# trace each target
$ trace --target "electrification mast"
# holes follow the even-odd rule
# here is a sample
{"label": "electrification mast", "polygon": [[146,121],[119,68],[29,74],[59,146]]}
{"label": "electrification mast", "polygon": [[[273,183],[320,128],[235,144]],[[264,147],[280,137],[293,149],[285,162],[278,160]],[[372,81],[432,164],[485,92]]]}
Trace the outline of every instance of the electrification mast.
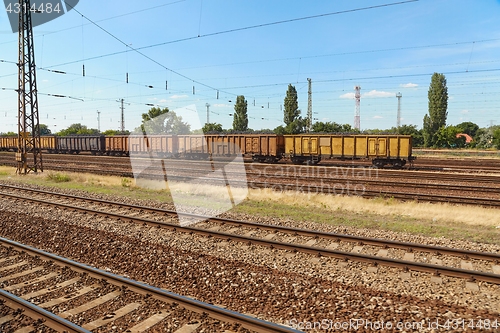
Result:
{"label": "electrification mast", "polygon": [[354,128],[358,130],[360,130],[360,92],[361,88],[360,86],[356,86],[354,87],[355,91],[355,109],[354,124]]}
{"label": "electrification mast", "polygon": [[[16,153],[17,169],[16,173],[21,174],[26,174],[31,171],[36,172],[43,172],[42,155],[40,147],[40,131],[37,92],[33,29],[32,25],[30,0],[19,0],[19,47],[18,70],[18,152]],[[33,160],[28,160],[28,155],[33,155]]]}
{"label": "electrification mast", "polygon": [[121,108],[120,106],[121,112],[121,123],[120,128],[122,135],[125,131],[125,127],[124,112],[124,99],[121,99]]}
{"label": "electrification mast", "polygon": [[402,95],[399,91],[396,95],[396,96],[398,100],[397,118],[397,125],[398,133],[399,133],[401,122],[401,99]]}
{"label": "electrification mast", "polygon": [[210,122],[209,119],[209,111],[210,105],[211,104],[207,103],[205,105],[207,109],[206,114],[206,123],[208,124]]}
{"label": "electrification mast", "polygon": [[307,112],[308,122],[308,132],[311,132],[312,130],[313,117],[312,106],[312,86],[311,79],[309,78],[307,78],[308,84],[308,108]]}

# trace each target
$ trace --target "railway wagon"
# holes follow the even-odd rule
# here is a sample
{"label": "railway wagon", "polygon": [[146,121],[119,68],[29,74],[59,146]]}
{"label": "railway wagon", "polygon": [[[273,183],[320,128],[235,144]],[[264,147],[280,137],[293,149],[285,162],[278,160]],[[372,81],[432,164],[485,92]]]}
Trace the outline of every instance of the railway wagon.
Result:
{"label": "railway wagon", "polygon": [[101,153],[112,156],[128,156],[130,151],[129,150],[129,135],[117,135],[113,136],[105,136],[105,150]]}
{"label": "railway wagon", "polygon": [[285,135],[285,157],[289,158],[294,163],[300,164],[306,162],[309,164],[317,164],[323,159],[331,159],[335,158],[344,159],[370,159],[375,167],[383,167],[386,165],[391,165],[396,168],[402,167],[408,161],[412,161],[412,136],[395,135],[311,135]]}
{"label": "railway wagon", "polygon": [[40,137],[40,146],[41,150],[50,153],[50,154],[57,153],[57,137],[54,135],[46,135]]}
{"label": "railway wagon", "polygon": [[172,157],[177,156],[178,152],[178,141],[176,135],[151,135],[147,136],[141,135],[129,135],[128,138],[127,154],[131,153],[136,154],[146,154],[151,153],[158,157]]}
{"label": "railway wagon", "polygon": [[202,135],[177,135],[177,150],[178,156],[183,158],[194,159],[207,159],[210,155],[206,137]]}
{"label": "railway wagon", "polygon": [[0,137],[0,150],[3,151],[17,151],[18,147],[18,137],[16,136],[4,136]]}
{"label": "railway wagon", "polygon": [[205,137],[207,142],[209,153],[214,156],[233,156],[241,153],[244,156],[253,158],[253,160],[261,162],[276,162],[282,157],[284,150],[284,141],[283,136],[272,134],[240,134],[214,135],[206,134]]}
{"label": "railway wagon", "polygon": [[260,162],[274,163],[280,160],[283,156],[285,152],[285,140],[282,135],[270,134],[257,134],[245,137],[245,141],[244,150],[246,155],[252,155],[252,160]]}
{"label": "railway wagon", "polygon": [[105,138],[102,134],[98,136],[75,136],[57,137],[56,141],[57,143],[56,149],[60,153],[74,154],[78,154],[81,152],[89,152],[93,155],[99,154],[105,150]]}

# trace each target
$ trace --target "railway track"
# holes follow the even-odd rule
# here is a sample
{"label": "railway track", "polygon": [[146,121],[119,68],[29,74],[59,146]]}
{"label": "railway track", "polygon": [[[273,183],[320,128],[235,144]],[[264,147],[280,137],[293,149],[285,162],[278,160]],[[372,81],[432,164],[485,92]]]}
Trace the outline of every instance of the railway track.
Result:
{"label": "railway track", "polygon": [[[423,157],[416,160],[411,167],[407,167],[403,170],[408,170],[430,172],[440,172],[444,171],[449,172],[474,173],[491,173],[495,174],[500,172],[500,160],[490,159],[477,160],[459,159],[445,159],[427,158]],[[130,167],[130,157],[105,156],[58,154],[44,154],[44,162],[59,163],[63,162],[67,164],[72,163],[85,163],[97,165],[115,167],[118,165],[124,168]],[[317,167],[323,167],[330,168],[334,167],[343,168],[373,168],[372,162],[359,160],[324,160]],[[0,163],[6,165],[11,165],[15,162],[14,153],[8,152],[0,152]],[[270,165],[282,165],[300,168],[304,165],[295,165],[284,162]],[[182,163],[200,163],[200,160],[182,160]],[[245,159],[245,163],[252,163],[252,159]],[[382,171],[393,171],[395,170],[379,169]],[[174,159],[166,159],[170,161],[177,161]]]}
{"label": "railway track", "polygon": [[[133,222],[168,229],[170,231],[215,238],[223,242],[235,241],[244,243],[244,246],[257,245],[296,252],[301,252],[319,256],[333,257],[345,262],[351,261],[367,263],[376,269],[379,265],[399,268],[405,271],[414,271],[466,279],[470,283],[478,281],[500,284],[500,253],[487,253],[393,241],[321,232],[241,221],[232,220],[195,215],[190,216],[205,221],[192,226],[180,226],[175,220],[176,212],[166,210],[66,195],[58,193],[3,187],[0,196],[10,200],[28,200],[38,205],[46,205],[77,212],[81,212],[89,216],[101,216],[114,218],[124,222]],[[10,189],[18,194],[5,193],[5,189]],[[45,199],[34,198],[30,191]],[[146,213],[156,218],[145,218]]]}
{"label": "railway track", "polygon": [[[345,178],[355,175],[364,173],[371,177],[374,175],[379,178],[395,178],[437,180],[444,180],[453,181],[458,179],[462,181],[475,181],[479,180],[500,182],[500,176],[490,176],[479,173],[474,173],[474,170],[463,170],[467,172],[459,173],[448,164],[440,168],[430,167],[431,171],[418,167],[411,170],[406,169],[400,170],[377,169],[369,164],[359,162],[331,163],[314,166],[296,165],[285,163],[272,164],[252,163],[252,161],[245,161],[247,172],[277,169],[283,171],[283,173],[300,173],[313,174],[319,176],[333,174],[338,177]],[[87,170],[105,174],[119,175],[132,176],[130,158],[105,156],[79,155],[44,155],[44,164],[47,169],[62,170],[69,164],[67,171],[78,170],[83,164],[93,166]],[[0,152],[0,164],[10,166],[16,166],[14,159],[14,155],[11,153]],[[178,163],[181,168],[187,165],[200,166],[204,161],[183,160],[167,159],[169,163]],[[148,159],[144,159],[144,163],[148,163]],[[496,168],[495,173],[500,170]],[[450,164],[454,161],[450,159]],[[309,172],[306,170],[314,170]]]}
{"label": "railway track", "polygon": [[17,332],[29,332],[36,327],[32,324],[24,325],[18,309],[23,309],[22,315],[31,317],[39,327],[43,318],[43,324],[59,332],[121,331],[125,332],[143,332],[153,327],[159,330],[166,329],[173,332],[186,333],[201,330],[227,332],[299,332],[291,328],[261,320],[220,307],[205,303],[92,267],[0,237],[0,270],[2,274],[0,280],[3,284],[3,290],[0,295],[5,300],[3,305],[16,309],[0,319],[0,324],[6,332],[10,328],[23,329]]}
{"label": "railway track", "polygon": [[72,323],[61,317],[59,317],[50,312],[4,290],[0,290],[0,307],[2,307],[0,318],[0,328],[18,332],[21,330],[25,332],[42,331],[47,331],[52,330],[57,332],[80,333],[90,333],[90,331]]}

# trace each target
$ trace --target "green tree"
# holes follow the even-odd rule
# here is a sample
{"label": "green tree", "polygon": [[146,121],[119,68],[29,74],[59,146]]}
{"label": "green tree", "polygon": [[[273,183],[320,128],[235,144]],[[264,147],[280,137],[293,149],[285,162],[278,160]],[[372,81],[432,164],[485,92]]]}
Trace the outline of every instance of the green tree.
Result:
{"label": "green tree", "polygon": [[283,135],[288,133],[285,133],[285,127],[282,125],[281,125],[277,127],[273,130],[274,133],[278,135]]}
{"label": "green tree", "polygon": [[296,134],[305,133],[307,129],[307,119],[303,119],[302,117],[299,117],[296,119],[291,123],[285,126],[281,125],[277,127],[273,130],[274,133],[279,135],[288,134]]}
{"label": "green tree", "polygon": [[299,117],[301,112],[298,107],[298,98],[296,88],[289,83],[284,102],[284,122],[286,126],[292,124]]}
{"label": "green tree", "polygon": [[448,99],[448,92],[446,80],[444,74],[434,73],[431,78],[431,82],[428,93],[428,110],[429,114],[424,116],[423,124],[424,123],[423,129],[424,145],[427,147],[434,146],[436,139],[436,134],[440,128],[446,126]]}
{"label": "green tree", "polygon": [[338,133],[342,131],[342,125],[338,124],[335,122],[317,122],[312,125],[312,131],[318,133]]}
{"label": "green tree", "polygon": [[462,133],[465,133],[471,136],[471,137],[475,137],[476,134],[479,129],[479,127],[477,124],[470,122],[463,122],[455,126],[460,129]]}
{"label": "green tree", "polygon": [[130,131],[126,130],[123,132],[122,132],[118,130],[109,129],[101,133],[106,136],[123,135],[129,135],[130,133]]}
{"label": "green tree", "polygon": [[498,141],[495,141],[495,133],[500,134],[498,131],[500,130],[500,126],[498,124],[497,126],[493,126],[486,128],[481,128],[476,132],[476,136],[474,137],[474,141],[472,142],[471,147],[486,149],[494,147]]}
{"label": "green tree", "polygon": [[80,123],[76,123],[69,126],[69,127],[58,132],[57,135],[61,136],[76,135],[98,135],[99,131],[96,129],[90,129]]}
{"label": "green tree", "polygon": [[222,133],[223,131],[222,125],[218,123],[207,123],[203,126],[202,131],[202,133]]}
{"label": "green tree", "polygon": [[443,126],[439,128],[435,135],[435,139],[434,146],[441,148],[463,148],[465,145],[465,141],[466,141],[465,137],[461,136],[457,138],[457,134],[461,133],[461,129],[455,126]]}
{"label": "green tree", "polygon": [[397,131],[393,132],[396,133],[403,135],[411,135],[412,137],[412,142],[413,146],[418,147],[424,146],[423,145],[424,141],[423,139],[422,130],[418,130],[416,125],[401,125],[399,129],[399,133],[398,133],[398,129],[395,127],[393,128]]}
{"label": "green tree", "polygon": [[43,124],[39,124],[40,131],[40,135],[51,135],[52,133],[50,129],[49,129],[47,125]]}
{"label": "green tree", "polygon": [[493,131],[493,137],[492,142],[493,146],[497,149],[500,149],[500,128],[498,128]]}
{"label": "green tree", "polygon": [[233,130],[236,131],[240,131],[245,132],[248,128],[247,102],[244,96],[240,94],[237,98],[234,108],[235,111],[233,117]]}
{"label": "green tree", "polygon": [[143,133],[152,134],[190,134],[190,125],[182,121],[182,117],[176,115],[175,112],[171,111],[167,108],[162,109],[157,107],[153,107],[146,113],[142,114],[142,123],[139,130]]}

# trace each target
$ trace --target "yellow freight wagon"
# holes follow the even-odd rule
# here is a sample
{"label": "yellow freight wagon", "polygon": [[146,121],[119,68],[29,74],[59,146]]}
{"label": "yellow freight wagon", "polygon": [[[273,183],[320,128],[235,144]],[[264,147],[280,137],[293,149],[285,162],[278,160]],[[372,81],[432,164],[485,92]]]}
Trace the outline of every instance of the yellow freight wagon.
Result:
{"label": "yellow freight wagon", "polygon": [[49,153],[56,153],[57,151],[56,136],[51,135],[49,136],[41,136],[40,139],[40,148],[43,150],[41,151],[45,151]]}
{"label": "yellow freight wagon", "polygon": [[395,135],[320,135],[302,134],[304,135],[285,135],[285,157],[290,159],[293,163],[300,164],[305,162],[309,164],[317,164],[323,159],[370,159],[375,166],[380,167],[388,165],[398,168],[413,160],[412,153],[412,136]]}

